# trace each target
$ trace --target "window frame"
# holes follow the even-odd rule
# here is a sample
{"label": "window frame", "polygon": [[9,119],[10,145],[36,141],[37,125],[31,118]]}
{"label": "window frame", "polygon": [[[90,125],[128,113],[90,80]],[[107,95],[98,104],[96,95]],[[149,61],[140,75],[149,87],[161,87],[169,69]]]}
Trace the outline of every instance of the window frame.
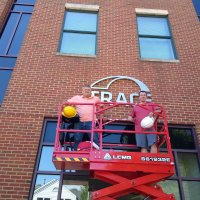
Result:
{"label": "window frame", "polygon": [[[163,15],[147,14],[137,13],[136,11],[136,21],[138,40],[138,44],[140,59],[143,60],[161,61],[168,62],[172,62],[170,61],[176,62],[178,59],[178,55],[175,46],[174,38],[173,37],[171,28],[168,15]],[[173,53],[174,59],[170,59],[156,58],[142,58],[141,53],[142,49],[141,51],[140,38],[155,39],[168,39],[170,40]],[[162,18],[166,19],[169,33],[171,35],[167,36],[160,36],[144,34],[139,34],[139,27],[138,20],[137,22],[138,17],[155,18]]]}
{"label": "window frame", "polygon": [[[49,122],[53,122],[57,123],[57,119],[53,118],[44,118],[42,131],[41,132],[40,143],[38,147],[37,157],[32,181],[31,187],[29,195],[29,200],[33,200],[32,199],[34,193],[34,189],[36,181],[37,175],[56,175],[60,176],[58,191],[58,199],[61,199],[62,190],[63,182],[64,178],[70,179],[74,177],[83,177],[80,179],[89,180],[89,175],[87,171],[83,171],[83,172],[79,171],[75,172],[71,172],[62,170],[58,171],[38,171],[40,159],[42,151],[42,147],[45,146],[54,146],[54,143],[43,142],[48,121]],[[174,156],[176,170],[176,174],[168,179],[169,180],[177,181],[180,197],[181,199],[185,199],[183,185],[184,181],[196,181],[200,182],[200,176],[199,178],[189,177],[181,177],[181,172],[179,168],[178,157],[178,153],[195,153],[197,156],[197,163],[200,168],[200,149],[198,143],[197,136],[195,130],[193,126],[185,125],[186,126],[180,125],[169,125],[170,128],[190,129],[192,133],[193,138],[195,147],[195,149],[172,149]],[[161,150],[165,151],[165,148]],[[118,125],[122,125],[120,124],[115,124]]]}
{"label": "window frame", "polygon": [[[0,72],[1,74],[1,70],[7,70],[11,71],[11,75],[12,77],[12,72],[14,68],[18,55],[19,54],[9,54],[9,51],[11,47],[12,43],[16,33],[21,21],[23,13],[24,14],[29,14],[31,18],[32,12],[22,11],[13,11],[14,6],[16,5],[23,6],[25,5],[30,6],[34,8],[34,4],[30,3],[31,4],[25,3],[17,3],[17,1],[14,1],[13,4],[12,4],[2,27],[0,30],[0,35],[1,37],[3,33],[9,20],[12,13],[18,13],[19,15],[18,19],[15,24],[14,28],[12,31],[12,33],[8,41],[10,41],[6,44],[6,48],[4,53],[2,54],[0,54],[0,59],[4,60],[15,59],[13,63],[8,66],[4,66],[4,63],[0,64]],[[7,87],[5,91],[3,91],[4,93],[4,98],[6,94],[7,89],[9,84],[9,80],[7,86]],[[3,100],[2,98],[2,102],[0,102],[0,108],[3,102]],[[19,52],[21,47],[20,45]],[[27,25],[28,27],[28,24]],[[24,37],[23,38],[24,40]],[[22,43],[21,44],[22,46]]]}
{"label": "window frame", "polygon": [[178,161],[178,153],[192,153],[197,155],[197,163],[200,169],[200,149],[198,143],[197,135],[195,131],[193,126],[175,125],[169,125],[170,128],[174,128],[179,129],[177,128],[184,129],[190,129],[192,132],[193,139],[194,141],[195,149],[172,149],[173,155],[174,155],[174,159],[176,171],[175,175],[171,177],[167,180],[174,180],[178,182],[179,190],[180,197],[186,200],[185,197],[183,185],[184,180],[185,181],[199,181],[200,183],[200,177],[198,178],[189,177],[185,177],[181,176],[181,173]]}
{"label": "window frame", "polygon": [[[58,49],[58,53],[61,54],[66,55],[83,56],[88,57],[93,57],[97,55],[98,36],[98,28],[99,14],[99,10],[86,10],[68,8],[65,10],[63,23],[62,27],[62,31],[60,36],[60,40]],[[86,34],[95,35],[95,50],[94,54],[90,54],[76,53],[71,53],[61,52],[62,41],[64,33],[71,33]],[[92,13],[97,15],[96,26],[96,31],[86,31],[70,30],[65,30],[64,27],[67,17],[67,13],[69,12],[82,13]]]}

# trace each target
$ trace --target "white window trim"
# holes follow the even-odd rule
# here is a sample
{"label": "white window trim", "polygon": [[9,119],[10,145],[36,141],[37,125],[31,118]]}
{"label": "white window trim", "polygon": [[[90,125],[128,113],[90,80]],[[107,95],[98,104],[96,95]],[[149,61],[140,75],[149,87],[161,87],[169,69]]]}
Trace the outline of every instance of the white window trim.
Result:
{"label": "white window trim", "polygon": [[99,5],[92,5],[80,4],[66,3],[65,6],[66,9],[80,10],[95,11],[99,11]]}
{"label": "white window trim", "polygon": [[151,15],[163,16],[163,15],[167,16],[169,14],[168,10],[163,10],[155,9],[151,9],[139,8],[135,8],[135,10],[136,14],[140,14]]}

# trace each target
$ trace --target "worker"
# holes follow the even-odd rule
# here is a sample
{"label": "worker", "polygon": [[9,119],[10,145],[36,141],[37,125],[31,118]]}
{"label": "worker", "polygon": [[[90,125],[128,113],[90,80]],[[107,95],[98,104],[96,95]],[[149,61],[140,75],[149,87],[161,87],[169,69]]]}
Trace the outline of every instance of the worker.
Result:
{"label": "worker", "polygon": [[[75,105],[77,111],[80,118],[80,121],[77,126],[78,126],[77,130],[91,130],[92,126],[93,114],[93,105],[77,105],[79,104]],[[101,102],[99,98],[100,97],[92,96],[90,85],[84,85],[82,88],[82,95],[77,95],[68,100],[69,104],[70,102],[77,103],[90,103],[95,104]],[[75,133],[74,134],[74,150],[77,151],[78,146],[80,142],[82,142],[83,137],[83,133],[79,132]],[[99,142],[99,138],[97,133],[94,133],[94,141],[97,145]],[[90,132],[86,134],[91,138],[91,134]],[[96,120],[96,114],[94,117],[94,120]]]}
{"label": "worker", "polygon": [[140,91],[139,94],[139,104],[134,105],[131,115],[127,119],[135,122],[136,139],[136,143],[137,145],[140,149],[142,153],[147,153],[149,148],[151,153],[157,153],[156,138],[156,134],[150,134],[138,133],[137,135],[137,132],[146,131],[155,131],[154,127],[149,128],[145,129],[141,127],[141,122],[145,117],[150,116],[148,117],[153,117],[154,107],[153,105],[148,103],[147,100],[147,92],[145,91]]}

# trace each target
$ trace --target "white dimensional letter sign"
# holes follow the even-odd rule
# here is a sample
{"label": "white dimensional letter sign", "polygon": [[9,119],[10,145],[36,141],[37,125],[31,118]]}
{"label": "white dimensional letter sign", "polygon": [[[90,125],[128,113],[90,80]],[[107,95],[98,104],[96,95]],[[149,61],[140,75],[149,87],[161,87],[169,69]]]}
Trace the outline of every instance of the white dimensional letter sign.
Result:
{"label": "white dimensional letter sign", "polygon": [[[113,82],[124,79],[125,80],[130,80],[134,83],[132,84],[136,84],[139,86],[139,90],[148,92],[147,93],[148,99],[148,101],[151,101],[151,94],[149,88],[141,81],[132,77],[124,76],[110,76],[101,79],[91,84],[92,92],[93,95],[95,95],[99,96],[102,102],[112,102],[113,100],[113,96],[112,91],[109,90],[109,88]],[[134,97],[138,97],[138,91],[129,94],[129,97],[126,97],[124,93],[119,91],[117,91],[118,93],[117,98],[113,101],[124,103],[131,102],[129,103],[134,103]],[[101,87],[98,87],[99,83],[103,82],[105,81],[107,82],[105,86]],[[109,79],[109,83],[108,81]]]}

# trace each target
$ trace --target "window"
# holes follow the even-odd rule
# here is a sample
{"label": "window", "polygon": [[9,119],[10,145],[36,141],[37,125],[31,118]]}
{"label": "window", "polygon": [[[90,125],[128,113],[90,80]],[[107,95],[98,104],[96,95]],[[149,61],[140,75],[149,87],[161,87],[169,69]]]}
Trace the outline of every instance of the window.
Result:
{"label": "window", "polygon": [[[51,198],[67,200],[70,199],[84,199],[81,195],[86,195],[90,196],[92,194],[87,190],[96,190],[107,186],[105,182],[98,180],[89,180],[89,173],[86,171],[82,171],[68,170],[64,171],[56,170],[51,160],[55,137],[57,121],[56,120],[46,119],[44,122],[43,129],[35,171],[33,181],[30,197],[29,200],[37,200],[40,198],[44,199]],[[174,193],[176,200],[199,200],[200,174],[200,155],[194,131],[192,127],[177,127],[170,126],[169,130],[174,157],[176,170],[176,174],[167,180],[159,183],[165,192],[170,194]],[[116,130],[116,133],[104,133],[103,138],[104,143],[118,144],[123,143],[127,144],[127,150],[130,150],[128,146],[130,144],[135,144],[135,140],[130,133],[123,138],[121,137],[120,133],[117,133],[117,130],[133,130],[133,125],[127,125],[123,124],[109,124],[106,129]],[[134,198],[140,200],[144,199],[143,195],[133,194],[125,196],[119,199],[129,199]],[[166,150],[163,145],[162,151]]]}
{"label": "window", "polygon": [[168,180],[160,183],[166,193],[174,193],[175,196],[177,200],[198,200],[199,198],[199,194],[198,196],[200,185],[200,158],[198,149],[198,145],[195,143],[196,139],[194,134],[194,130],[191,128],[183,127],[177,128],[179,127],[169,127],[169,132],[171,140],[171,144],[173,151],[175,162],[176,170],[176,174]]}
{"label": "window", "polygon": [[175,60],[176,56],[173,42],[171,33],[169,27],[169,23],[167,17],[161,17],[141,16],[137,16],[137,20],[138,32],[139,39],[140,57],[143,59],[148,59],[169,60]]}
{"label": "window", "polygon": [[197,14],[199,20],[200,22],[200,1],[198,0],[192,0],[193,4]]}
{"label": "window", "polygon": [[14,67],[16,62],[17,56],[21,47],[24,37],[32,12],[34,5],[35,0],[17,0],[13,5],[10,12],[6,23],[0,34],[0,106],[3,101],[9,81],[11,77],[12,71]]}
{"label": "window", "polygon": [[97,13],[95,12],[84,12],[72,11],[68,10],[65,14],[65,18],[64,23],[63,30],[60,47],[60,51],[61,53],[72,54],[78,54],[95,55],[96,53],[97,22]]}
{"label": "window", "polygon": [[41,142],[38,156],[36,166],[35,172],[33,180],[33,185],[31,191],[30,197],[29,199],[33,200],[37,200],[39,199],[44,200],[53,199],[57,199],[60,191],[61,191],[59,199],[69,200],[74,199],[85,199],[80,197],[86,191],[88,183],[88,175],[81,175],[80,181],[77,180],[75,184],[74,181],[74,176],[80,175],[76,173],[75,174],[74,170],[70,171],[68,170],[64,171],[56,170],[53,164],[52,160],[52,156],[54,145],[56,129],[57,121],[55,120],[45,120],[42,134],[41,138]]}
{"label": "window", "polygon": [[51,120],[44,122],[44,128],[41,139],[40,152],[38,158],[36,171],[34,179],[35,184],[34,185],[34,191],[32,195],[33,196],[31,199],[35,200],[39,198],[46,199],[50,197],[56,197],[57,200],[58,190],[55,190],[55,188],[59,188],[60,174],[62,173],[58,170],[56,170],[52,162],[52,155],[54,144],[56,129],[56,122]]}

